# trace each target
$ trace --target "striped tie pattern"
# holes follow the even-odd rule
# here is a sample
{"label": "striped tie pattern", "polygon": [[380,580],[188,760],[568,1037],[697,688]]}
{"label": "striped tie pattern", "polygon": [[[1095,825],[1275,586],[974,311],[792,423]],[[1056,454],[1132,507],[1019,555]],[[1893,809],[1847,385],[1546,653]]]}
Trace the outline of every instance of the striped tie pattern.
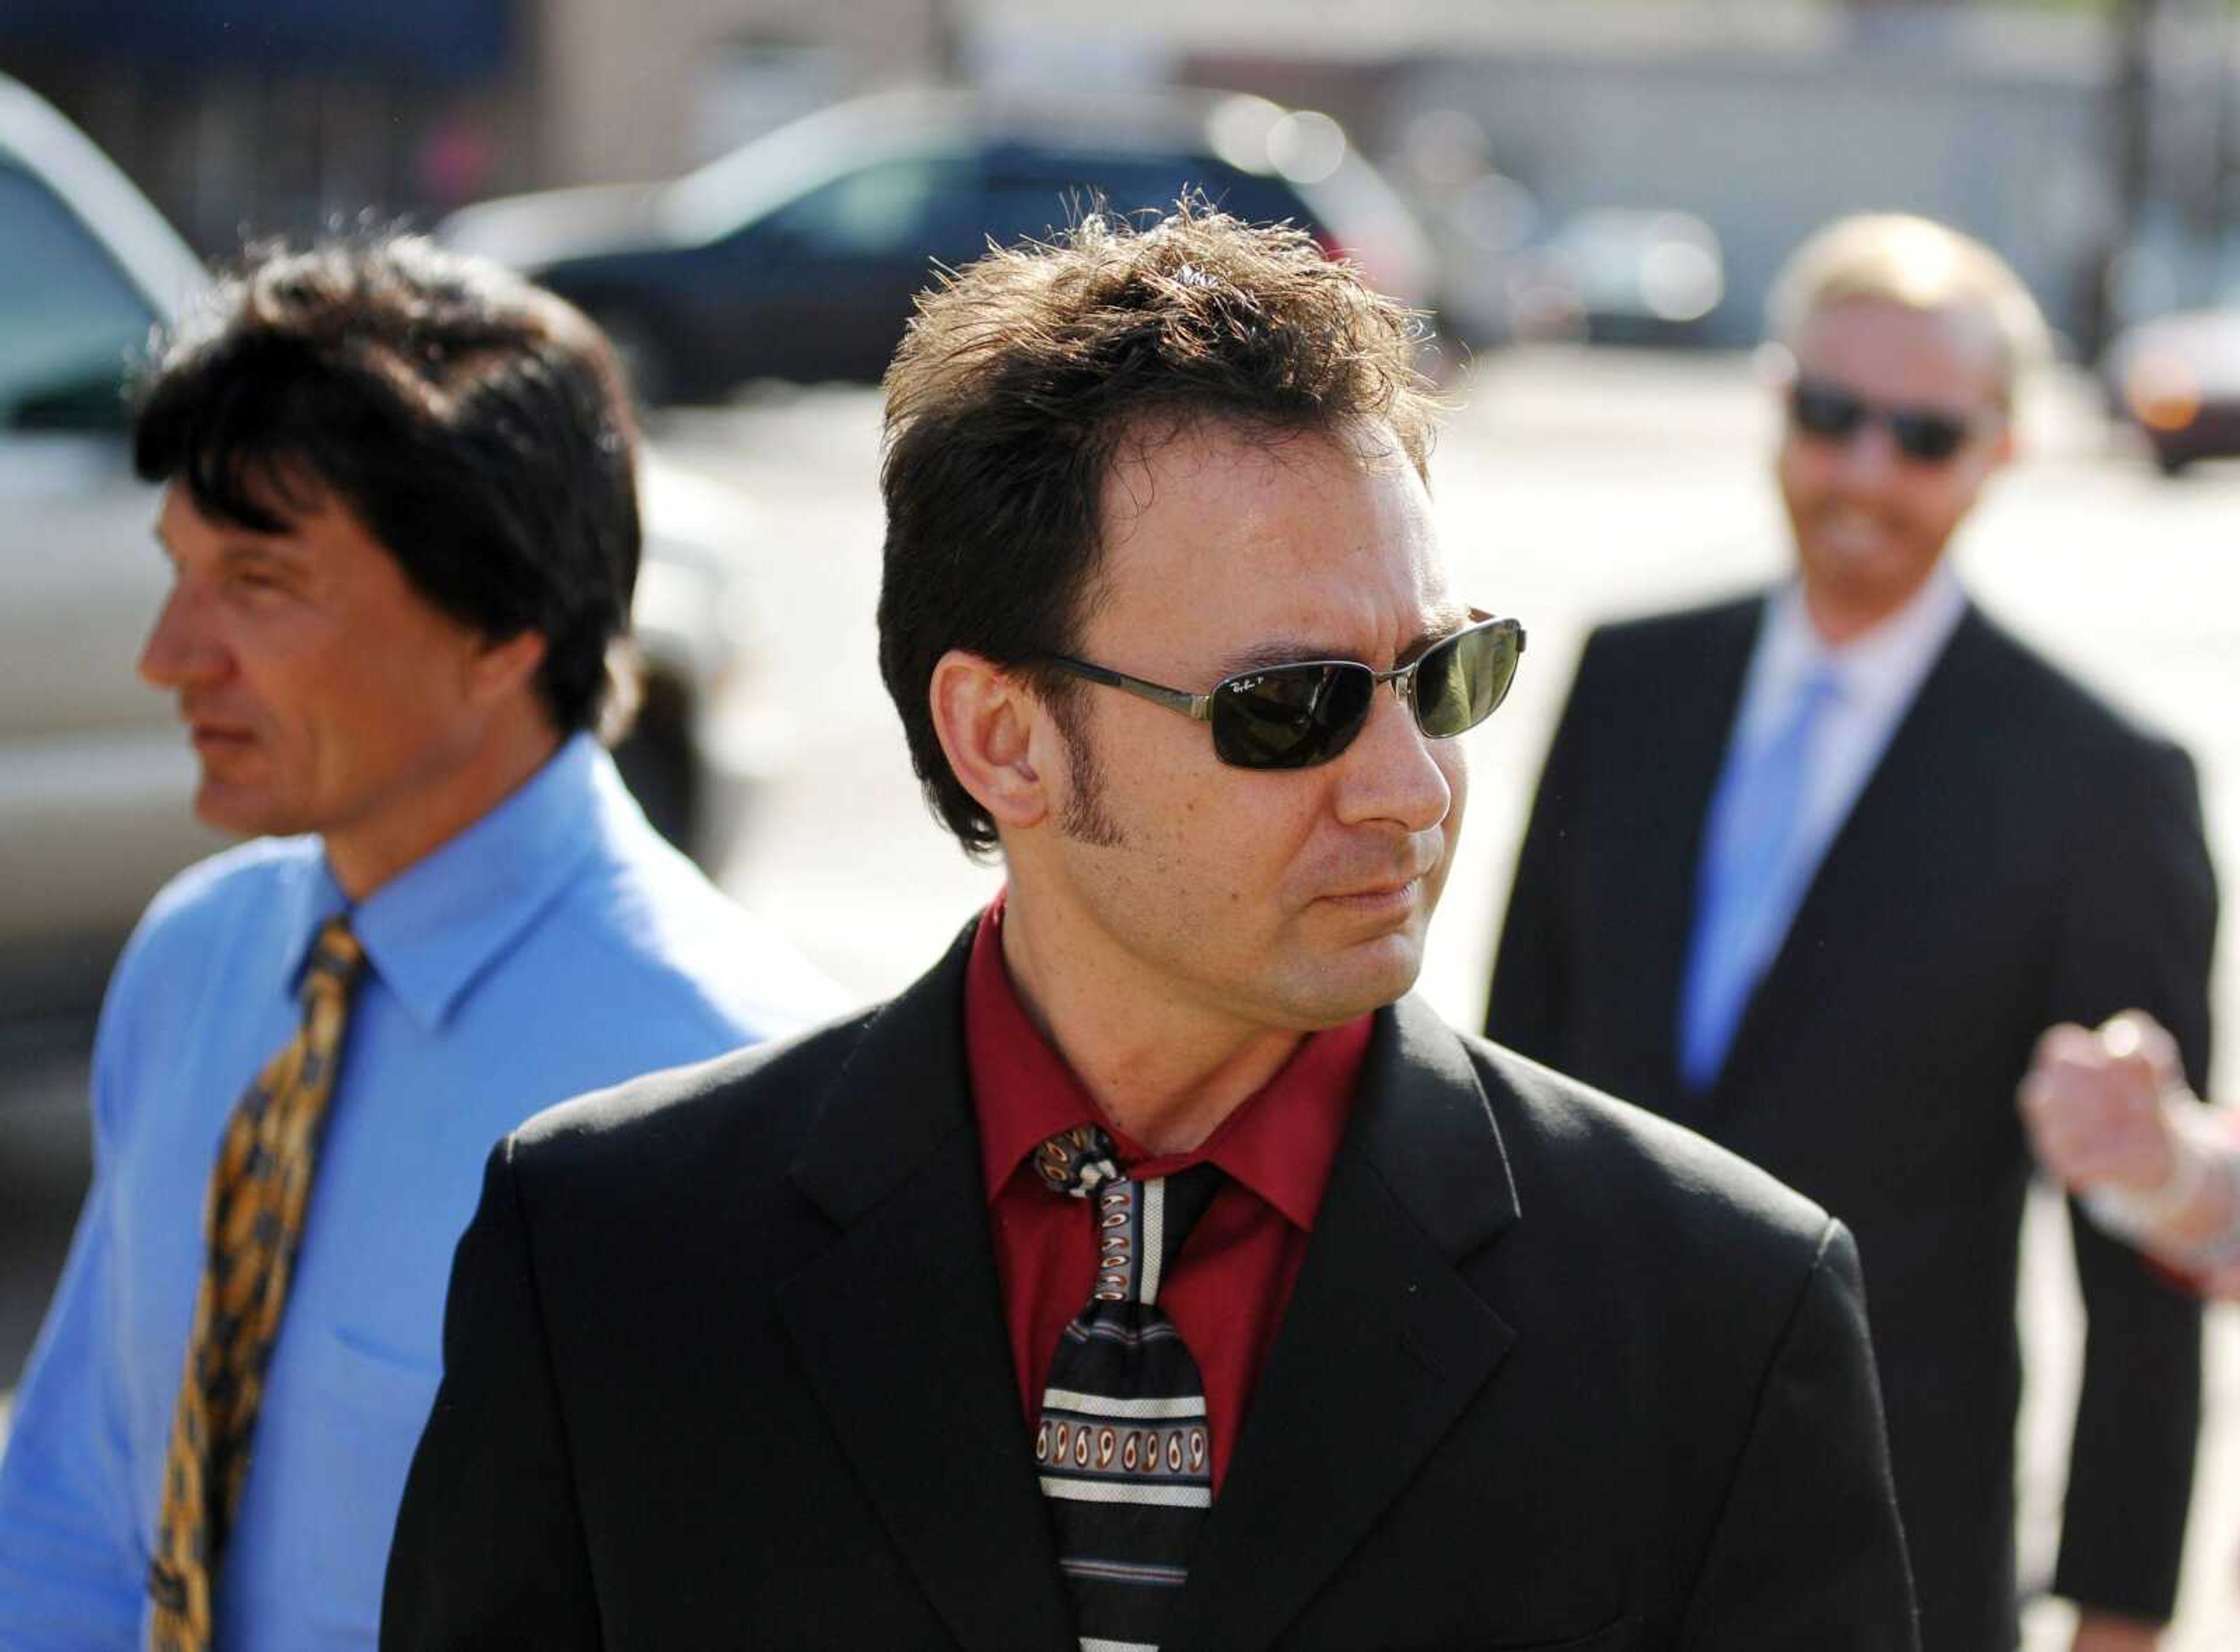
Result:
{"label": "striped tie pattern", "polygon": [[1218,1188],[1222,1174],[1210,1163],[1139,1183],[1121,1172],[1109,1138],[1095,1126],[1081,1126],[1041,1144],[1033,1163],[1047,1186],[1085,1202],[1095,1224],[1099,1259],[1090,1300],[1059,1338],[1035,1436],[1036,1458],[1083,1652],[1156,1652],[1161,1625],[1187,1577],[1190,1550],[1213,1500],[1210,1432],[1200,1371],[1177,1329],[1157,1302],[1162,1278]]}
{"label": "striped tie pattern", "polygon": [[205,1269],[200,1283],[165,1468],[161,1509],[149,1584],[153,1607],[151,1652],[203,1652],[212,1643],[212,1583],[245,1480],[266,1365],[279,1329],[353,991],[363,969],[363,953],[341,916],[328,921],[317,937],[303,988],[303,1016],[297,1035],[265,1068],[236,1106],[222,1143],[205,1204]]}

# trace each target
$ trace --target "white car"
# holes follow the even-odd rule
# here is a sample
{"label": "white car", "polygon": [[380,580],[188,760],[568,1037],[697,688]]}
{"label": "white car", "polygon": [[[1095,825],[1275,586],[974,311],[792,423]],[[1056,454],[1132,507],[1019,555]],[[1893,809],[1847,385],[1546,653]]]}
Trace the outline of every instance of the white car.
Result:
{"label": "white car", "polygon": [[[156,495],[131,474],[122,385],[127,361],[206,279],[198,261],[130,182],[57,110],[3,75],[0,78],[0,1036],[14,1037],[51,1020],[81,1030],[122,938],[154,891],[176,870],[223,843],[190,817],[194,763],[170,700],[137,680],[134,660],[166,588],[166,569],[152,538]],[[737,683],[755,616],[741,545],[754,537],[750,503],[728,485],[649,460],[641,475],[647,538],[635,615],[648,686],[640,724],[617,756],[657,825],[712,864],[750,766],[736,709],[718,716],[717,688]]]}

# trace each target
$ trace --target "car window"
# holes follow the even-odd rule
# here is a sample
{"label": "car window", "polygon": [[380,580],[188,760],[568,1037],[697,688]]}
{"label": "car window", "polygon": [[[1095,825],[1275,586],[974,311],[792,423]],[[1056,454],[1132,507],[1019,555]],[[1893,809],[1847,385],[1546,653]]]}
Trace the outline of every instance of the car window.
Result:
{"label": "car window", "polygon": [[1201,192],[1223,210],[1252,223],[1285,219],[1308,225],[1308,216],[1287,185],[1277,179],[1251,177],[1207,157],[1177,154],[1115,155],[1109,151],[1012,150],[990,157],[987,201],[988,232],[1005,244],[1024,237],[1044,237],[1100,201],[1107,210],[1121,214],[1170,210],[1185,188]]}
{"label": "car window", "polygon": [[1123,215],[1159,204],[1162,196],[1171,205],[1175,185],[1158,167],[1115,161],[1110,156],[1015,155],[991,163],[984,211],[987,233],[1005,245],[1027,238],[1043,239],[1097,208]]}
{"label": "car window", "polygon": [[1310,231],[1319,231],[1323,226],[1290,183],[1278,177],[1250,174],[1213,162],[1203,168],[1203,188],[1223,210],[1244,221],[1256,223],[1285,222]]}
{"label": "car window", "polygon": [[977,170],[964,157],[930,155],[900,157],[875,163],[842,176],[780,209],[766,222],[785,240],[806,255],[838,259],[915,257],[955,241],[955,226],[944,221],[954,216],[958,203],[970,198]]}
{"label": "car window", "polygon": [[152,309],[107,253],[40,178],[0,156],[0,246],[8,250],[0,261],[0,423],[13,423],[28,404],[55,396],[77,402],[97,400],[120,386],[128,359],[144,346],[156,317]]}

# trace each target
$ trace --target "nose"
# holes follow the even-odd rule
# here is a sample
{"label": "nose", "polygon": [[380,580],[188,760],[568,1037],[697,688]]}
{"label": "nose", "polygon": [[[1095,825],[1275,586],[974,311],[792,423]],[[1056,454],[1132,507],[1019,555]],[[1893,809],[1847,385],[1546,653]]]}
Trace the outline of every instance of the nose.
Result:
{"label": "nose", "polygon": [[138,675],[151,686],[170,691],[206,685],[224,676],[227,656],[206,608],[184,582],[174,582],[144,643],[137,662]]}
{"label": "nose", "polygon": [[1448,750],[1435,756],[1434,743],[1421,733],[1411,710],[1397,692],[1375,694],[1367,722],[1349,749],[1339,759],[1338,815],[1349,824],[1387,821],[1412,833],[1429,830],[1445,819],[1455,801],[1449,768],[1459,772],[1460,750],[1450,740],[1435,743]]}
{"label": "nose", "polygon": [[1869,416],[1838,444],[1833,458],[1837,475],[1854,485],[1880,483],[1889,479],[1898,468],[1899,456],[1886,420]]}

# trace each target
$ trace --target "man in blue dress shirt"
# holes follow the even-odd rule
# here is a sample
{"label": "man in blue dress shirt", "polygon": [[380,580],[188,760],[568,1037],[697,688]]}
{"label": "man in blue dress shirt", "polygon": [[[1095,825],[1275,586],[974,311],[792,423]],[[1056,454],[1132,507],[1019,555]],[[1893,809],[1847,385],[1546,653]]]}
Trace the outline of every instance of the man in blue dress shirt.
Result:
{"label": "man in blue dress shirt", "polygon": [[[2191,761],[1976,607],[1954,563],[1968,517],[2017,453],[2017,392],[2045,349],[2045,327],[2027,287],[1992,249],[1943,224],[1904,214],[1840,218],[1791,256],[1770,306],[1783,423],[1774,466],[1795,575],[1776,589],[1600,628],[1587,642],[1521,847],[1489,998],[1488,1032],[1524,1054],[1696,1129],[1828,1207],[1857,1237],[1924,1652],[2006,1652],[2020,1643],[2014,1445],[2024,1369],[2014,1311],[2029,1162],[2012,1102],[2040,1029],[2143,1006],[2169,1021],[2198,1074],[2205,1067],[2217,900]],[[2052,1590],[2078,1608],[2070,1652],[2149,1652],[2175,1606],[2191,1489],[2200,1392],[2199,1308],[2104,1235],[2078,1225],[2073,1247],[2087,1331]]]}
{"label": "man in blue dress shirt", "polygon": [[[63,1276],[23,1379],[0,1478],[0,1643],[14,1651],[148,1645],[300,1649],[372,1644],[390,1531],[409,1462],[438,1378],[441,1309],[453,1245],[472,1210],[490,1143],[551,1102],[790,1029],[837,1006],[821,978],[717,892],[646,824],[594,732],[610,709],[610,657],[626,627],[639,550],[631,422],[610,350],[575,310],[490,268],[402,239],[253,259],[168,340],[141,392],[136,463],[166,489],[157,532],[176,578],[140,661],[148,682],[175,695],[200,762],[199,816],[256,840],[183,873],[150,906],[111,981],[93,1061],[95,1177]],[[340,1033],[318,1056],[307,1200],[278,1235],[277,1330],[230,1373],[209,1351],[238,1328],[210,1303],[242,1269],[205,1233],[240,1119],[308,1076],[271,1059],[313,1036],[297,996],[336,933],[358,963]],[[244,1380],[256,1395],[231,1460],[206,1449],[210,1407],[238,1406]],[[200,1445],[212,1491],[182,1498],[179,1453]]]}

